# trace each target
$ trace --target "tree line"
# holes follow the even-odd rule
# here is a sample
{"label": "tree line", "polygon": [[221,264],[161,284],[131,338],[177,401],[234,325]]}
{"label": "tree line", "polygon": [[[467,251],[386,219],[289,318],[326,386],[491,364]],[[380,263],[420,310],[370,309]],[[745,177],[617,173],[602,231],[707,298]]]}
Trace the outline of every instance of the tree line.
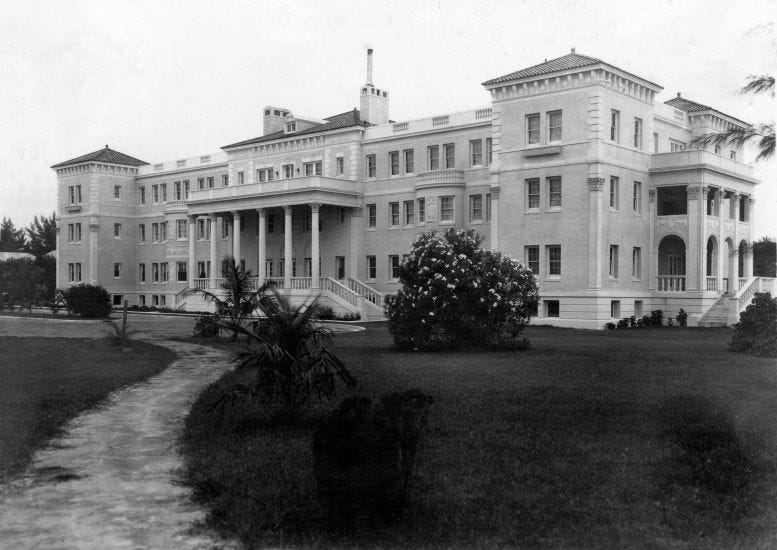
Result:
{"label": "tree line", "polygon": [[38,257],[42,256],[56,249],[56,222],[55,215],[53,211],[51,216],[36,216],[31,224],[25,228],[17,228],[10,218],[4,217],[0,225],[0,252],[26,252]]}
{"label": "tree line", "polygon": [[31,224],[25,228],[17,228],[10,218],[4,217],[0,223],[0,252],[25,252],[35,255],[34,259],[28,258],[13,258],[0,262],[0,309],[11,303],[18,304],[42,303],[51,299],[54,295],[56,284],[56,260],[47,254],[56,249],[56,225],[55,212],[50,216],[36,216]]}

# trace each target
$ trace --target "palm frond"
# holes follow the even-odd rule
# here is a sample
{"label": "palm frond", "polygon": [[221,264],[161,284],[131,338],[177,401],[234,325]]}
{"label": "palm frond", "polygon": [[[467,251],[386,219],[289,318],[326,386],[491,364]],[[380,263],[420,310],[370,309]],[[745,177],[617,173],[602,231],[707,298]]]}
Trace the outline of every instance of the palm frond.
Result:
{"label": "palm frond", "polygon": [[732,145],[736,147],[742,147],[746,142],[755,141],[759,149],[757,160],[763,159],[767,159],[774,155],[775,141],[775,135],[774,124],[767,124],[755,125],[748,128],[732,128],[723,132],[706,134],[698,137],[693,140],[691,145],[694,147],[706,147],[710,145],[722,146],[725,145]]}
{"label": "palm frond", "polygon": [[739,92],[743,94],[748,93],[755,93],[755,94],[767,91],[774,97],[775,93],[774,91],[775,77],[771,75],[749,75],[747,84]]}

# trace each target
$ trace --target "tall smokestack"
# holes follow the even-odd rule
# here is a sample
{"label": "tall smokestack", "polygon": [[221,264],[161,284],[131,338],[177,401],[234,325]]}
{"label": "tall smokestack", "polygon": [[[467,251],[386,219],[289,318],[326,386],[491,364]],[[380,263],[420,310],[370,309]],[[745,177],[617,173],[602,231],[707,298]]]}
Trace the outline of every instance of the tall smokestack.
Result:
{"label": "tall smokestack", "polygon": [[366,84],[372,84],[372,75],[373,63],[372,58],[373,60],[373,49],[369,48],[367,51],[367,77]]}

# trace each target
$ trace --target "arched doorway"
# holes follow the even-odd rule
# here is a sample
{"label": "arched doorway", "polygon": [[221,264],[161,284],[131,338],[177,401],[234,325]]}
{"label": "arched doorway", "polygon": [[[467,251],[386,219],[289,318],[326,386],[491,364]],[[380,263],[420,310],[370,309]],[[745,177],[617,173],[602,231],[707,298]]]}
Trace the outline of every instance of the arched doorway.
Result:
{"label": "arched doorway", "polygon": [[706,283],[705,287],[706,291],[718,291],[718,265],[719,259],[717,239],[711,235],[708,239],[706,249],[705,267]]}
{"label": "arched doorway", "polygon": [[658,249],[658,291],[685,291],[686,286],[685,282],[686,266],[686,247],[684,242],[679,236],[673,235],[668,235],[661,240]]}

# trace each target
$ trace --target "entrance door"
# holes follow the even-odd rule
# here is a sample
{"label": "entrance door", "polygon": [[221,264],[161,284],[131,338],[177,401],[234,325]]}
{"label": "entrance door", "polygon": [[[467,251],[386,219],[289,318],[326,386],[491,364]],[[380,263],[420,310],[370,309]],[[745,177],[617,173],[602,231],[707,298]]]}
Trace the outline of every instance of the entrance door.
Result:
{"label": "entrance door", "polygon": [[345,256],[336,256],[336,279],[345,279]]}

